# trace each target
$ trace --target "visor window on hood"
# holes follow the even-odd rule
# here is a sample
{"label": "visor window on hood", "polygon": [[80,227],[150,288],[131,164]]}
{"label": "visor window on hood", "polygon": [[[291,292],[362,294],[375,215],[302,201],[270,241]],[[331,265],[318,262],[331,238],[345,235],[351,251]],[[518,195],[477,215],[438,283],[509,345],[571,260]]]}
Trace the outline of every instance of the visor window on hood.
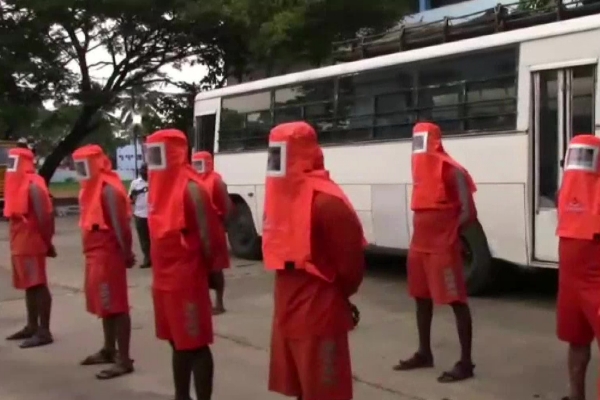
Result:
{"label": "visor window on hood", "polygon": [[82,180],[89,179],[90,177],[89,163],[88,160],[76,160],[75,162],[74,160],[74,165],[75,169],[78,179]]}
{"label": "visor window on hood", "polygon": [[151,144],[146,144],[144,153],[147,166],[149,170],[160,170],[166,168],[166,156],[165,147],[164,143],[155,143]]}
{"label": "visor window on hood", "polygon": [[18,165],[19,157],[14,155],[9,155],[7,161],[7,171],[12,172],[16,172],[18,168]]}
{"label": "visor window on hood", "polygon": [[565,165],[565,170],[579,170],[595,172],[597,168],[598,147],[579,145],[571,145],[568,150]]}
{"label": "visor window on hood", "polygon": [[204,173],[205,171],[205,164],[204,160],[194,160],[196,161],[192,161],[192,165],[195,170],[199,173]]}
{"label": "visor window on hood", "polygon": [[413,134],[412,145],[412,152],[415,153],[423,153],[427,151],[427,139],[428,133],[426,132],[419,133],[421,132]]}
{"label": "visor window on hood", "polygon": [[270,142],[268,150],[267,171],[267,176],[274,177],[282,177],[286,175],[286,167],[287,151],[287,147],[285,142]]}

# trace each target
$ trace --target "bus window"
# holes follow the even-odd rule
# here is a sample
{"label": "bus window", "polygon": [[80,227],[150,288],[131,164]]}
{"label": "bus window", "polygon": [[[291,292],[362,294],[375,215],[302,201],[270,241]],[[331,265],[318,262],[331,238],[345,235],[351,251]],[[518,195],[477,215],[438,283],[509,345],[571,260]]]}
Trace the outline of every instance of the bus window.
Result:
{"label": "bus window", "polygon": [[244,150],[255,148],[263,148],[267,146],[267,138],[272,125],[271,100],[271,90],[227,98],[223,98],[222,102],[221,121],[219,135],[219,151]]}
{"label": "bus window", "polygon": [[517,53],[516,49],[507,49],[490,52],[473,54],[446,60],[431,60],[418,67],[418,78],[419,118],[434,121],[441,127],[445,134],[460,133],[471,131],[487,131],[510,130],[516,128],[516,99]]}

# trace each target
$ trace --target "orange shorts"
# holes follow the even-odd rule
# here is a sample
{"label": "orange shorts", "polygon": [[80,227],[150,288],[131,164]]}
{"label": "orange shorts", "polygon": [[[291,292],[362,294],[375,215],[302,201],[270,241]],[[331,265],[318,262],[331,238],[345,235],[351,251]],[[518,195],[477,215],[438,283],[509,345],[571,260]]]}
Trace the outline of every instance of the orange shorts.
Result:
{"label": "orange shorts", "polygon": [[25,290],[40,285],[47,285],[46,264],[46,255],[30,255],[32,256],[21,255],[11,257],[12,267],[13,286],[17,289]]}
{"label": "orange shorts", "polygon": [[596,337],[600,339],[600,268],[597,263],[600,256],[600,244],[596,242],[572,239],[565,239],[561,238],[559,242],[559,287],[557,303],[557,335],[560,340],[576,345],[589,345]]}
{"label": "orange shorts", "polygon": [[192,350],[210,345],[213,341],[213,332],[211,306],[208,291],[191,291],[187,293],[183,291],[168,291],[153,289],[153,298],[155,318],[156,336],[160,339],[170,341],[176,350]]}
{"label": "orange shorts", "polygon": [[110,254],[91,254],[93,255],[86,255],[85,288],[85,294],[87,311],[101,318],[110,317],[108,316],[129,312],[127,274],[127,270],[124,261],[120,255]]}
{"label": "orange shorts", "polygon": [[463,268],[463,260],[460,249],[453,250],[442,253],[427,253],[410,250],[407,261],[409,294],[414,298],[432,299],[437,304],[450,304],[456,302],[466,303],[467,299],[466,283],[465,282]]}
{"label": "orange shorts", "polygon": [[344,334],[332,338],[320,337],[297,339],[285,338],[274,329],[272,333],[269,376],[269,390],[287,396],[300,397],[304,400],[351,400],[353,396],[353,387],[348,335]]}

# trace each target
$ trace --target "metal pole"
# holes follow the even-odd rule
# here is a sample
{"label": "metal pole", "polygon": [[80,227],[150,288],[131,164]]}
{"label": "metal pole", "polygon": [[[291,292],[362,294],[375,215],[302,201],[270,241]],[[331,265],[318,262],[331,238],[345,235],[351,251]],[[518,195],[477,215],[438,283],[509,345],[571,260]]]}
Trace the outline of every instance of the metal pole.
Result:
{"label": "metal pole", "polygon": [[138,142],[137,137],[137,130],[135,124],[135,113],[136,109],[135,104],[135,92],[133,87],[131,93],[131,100],[132,106],[131,110],[132,124],[131,123],[132,128],[132,132],[134,147],[134,155],[135,175],[136,179],[138,176],[138,161],[137,154],[138,156],[137,146]]}

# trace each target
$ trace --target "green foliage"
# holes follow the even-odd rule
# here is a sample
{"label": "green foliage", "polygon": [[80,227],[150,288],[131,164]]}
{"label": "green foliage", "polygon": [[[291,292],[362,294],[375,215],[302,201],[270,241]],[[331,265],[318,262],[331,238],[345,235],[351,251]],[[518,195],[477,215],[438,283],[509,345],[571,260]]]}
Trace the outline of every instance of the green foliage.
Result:
{"label": "green foliage", "polygon": [[399,23],[409,4],[407,0],[271,0],[224,0],[224,6],[227,11],[228,36],[221,40],[228,69],[238,73],[250,64],[256,65],[269,70],[275,62],[279,65],[288,66],[301,61],[308,61],[315,65],[324,62],[330,55],[332,42],[355,37],[359,32],[363,34],[383,31]]}
{"label": "green foliage", "polygon": [[[187,0],[0,0],[0,134],[11,135],[18,131],[32,132],[52,150],[39,172],[48,180],[61,161],[79,145],[92,140],[110,148],[118,141],[113,133],[127,130],[133,108],[144,114],[144,132],[159,126],[173,126],[187,132],[192,125],[193,97],[198,91],[222,85],[226,69],[240,75],[250,66],[271,69],[274,63],[288,65],[305,60],[318,64],[328,58],[332,41],[353,37],[359,32],[382,31],[398,22],[405,8],[405,0]],[[208,67],[208,75],[197,85],[186,88],[181,96],[153,96],[148,88],[166,79],[160,68],[169,65],[178,68],[191,63],[202,63]],[[128,106],[132,89],[146,94],[145,104]],[[47,99],[59,100],[60,106],[57,111],[47,111],[40,105]],[[110,116],[116,110],[126,110],[116,119]],[[107,58],[99,60],[92,54],[105,53]]]}

